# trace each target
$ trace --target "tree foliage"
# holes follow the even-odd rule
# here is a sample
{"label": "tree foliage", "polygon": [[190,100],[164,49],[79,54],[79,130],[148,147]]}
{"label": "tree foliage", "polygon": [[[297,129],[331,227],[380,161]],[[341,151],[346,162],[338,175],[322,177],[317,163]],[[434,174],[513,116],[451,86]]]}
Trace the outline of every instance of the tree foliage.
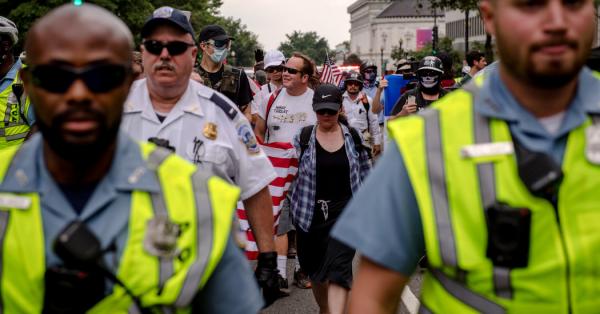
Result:
{"label": "tree foliage", "polygon": [[310,57],[318,64],[322,63],[326,58],[327,54],[334,56],[333,55],[325,38],[321,37],[314,31],[308,32],[295,31],[291,34],[286,34],[287,40],[279,45],[279,50],[283,52],[285,56],[291,56],[292,53],[296,51],[302,52]]}
{"label": "tree foliage", "polygon": [[[139,44],[141,40],[140,36],[141,28],[154,9],[166,5],[191,12],[191,23],[197,35],[203,26],[210,24],[217,24],[223,26],[236,40],[231,48],[236,52],[237,64],[251,66],[254,62],[253,54],[258,44],[256,35],[251,33],[241,21],[220,16],[220,8],[223,2],[222,0],[196,0],[192,1],[186,0],[91,0],[83,2],[99,5],[114,13],[126,23],[136,38],[136,43]],[[34,0],[24,0],[20,1],[8,0],[0,0],[0,11],[3,15],[14,21],[19,29],[20,40],[16,48],[17,52],[22,49],[24,36],[30,28],[34,21],[54,8],[69,2],[64,0],[48,0],[44,1]]]}

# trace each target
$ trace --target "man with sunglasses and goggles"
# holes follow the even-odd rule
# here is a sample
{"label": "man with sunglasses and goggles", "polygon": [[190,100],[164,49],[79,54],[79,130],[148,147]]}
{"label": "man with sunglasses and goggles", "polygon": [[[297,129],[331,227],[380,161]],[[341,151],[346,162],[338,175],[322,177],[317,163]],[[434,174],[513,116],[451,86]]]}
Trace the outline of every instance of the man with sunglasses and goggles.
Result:
{"label": "man with sunglasses and goggles", "polygon": [[127,26],[109,11],[94,5],[76,6],[69,4],[53,10],[34,24],[27,34],[26,48],[28,67],[19,72],[34,106],[40,132],[20,146],[11,146],[0,151],[0,261],[3,266],[0,284],[1,311],[5,313],[174,313],[178,311],[199,313],[256,313],[262,305],[250,269],[231,236],[231,218],[240,190],[216,175],[212,169],[196,166],[155,145],[135,141],[120,130],[123,107],[133,81],[132,64],[133,37]]}
{"label": "man with sunglasses and goggles", "polygon": [[231,42],[234,38],[230,37],[223,28],[217,25],[208,25],[201,30],[198,38],[199,46],[202,56],[199,68],[199,73],[203,80],[205,85],[227,96],[231,101],[237,105],[240,110],[246,114],[250,115],[250,105],[253,99],[253,95],[248,78],[243,69],[234,67],[224,63],[227,57],[231,47]]}
{"label": "man with sunglasses and goggles", "polygon": [[13,49],[18,40],[18,30],[12,21],[4,17],[0,17],[0,149],[9,146],[21,144],[30,132],[30,127],[35,123],[35,118],[32,110],[30,110],[30,99],[25,95],[21,78],[18,71],[24,66],[19,58],[15,58]]}
{"label": "man with sunglasses and goggles", "polygon": [[167,6],[156,10],[142,28],[141,33],[143,39],[142,52],[146,78],[135,82],[127,100],[121,128],[138,140],[153,140],[171,147],[179,155],[196,164],[205,164],[214,166],[241,188],[241,197],[260,252],[257,275],[268,303],[273,302],[279,295],[273,230],[272,201],[267,185],[277,176],[270,162],[258,145],[249,122],[227,97],[190,79],[197,52],[192,26],[185,15],[179,10]]}

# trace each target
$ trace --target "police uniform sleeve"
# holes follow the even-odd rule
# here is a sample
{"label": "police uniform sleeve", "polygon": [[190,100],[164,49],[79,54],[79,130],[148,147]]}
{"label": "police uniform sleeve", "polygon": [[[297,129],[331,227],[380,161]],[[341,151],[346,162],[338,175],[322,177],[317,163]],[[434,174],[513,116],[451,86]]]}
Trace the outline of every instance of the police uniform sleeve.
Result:
{"label": "police uniform sleeve", "polygon": [[257,313],[263,307],[263,300],[249,264],[239,248],[235,244],[230,236],[223,256],[203,289],[198,292],[193,302],[193,313],[238,313],[242,314],[251,313]]}
{"label": "police uniform sleeve", "polygon": [[414,192],[411,186],[403,160],[396,144],[391,142],[388,149],[384,152],[383,156],[349,204],[332,231],[332,236],[358,251],[364,256],[382,266],[409,276],[415,271],[418,261],[424,254],[424,243],[421,220]]}

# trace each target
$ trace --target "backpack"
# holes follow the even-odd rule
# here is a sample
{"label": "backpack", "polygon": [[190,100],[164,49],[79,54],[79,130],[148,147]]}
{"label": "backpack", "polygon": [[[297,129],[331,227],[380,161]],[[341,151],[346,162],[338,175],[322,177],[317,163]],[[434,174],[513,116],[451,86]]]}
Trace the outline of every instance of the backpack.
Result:
{"label": "backpack", "polygon": [[[303,156],[306,149],[308,148],[309,144],[310,137],[313,131],[314,125],[309,125],[311,126],[306,126],[302,128],[300,135],[300,141],[301,153],[298,160],[301,160]],[[370,160],[372,157],[370,148],[364,145],[360,136],[358,132],[355,128],[347,126],[353,139],[354,144],[359,154],[365,150]]]}

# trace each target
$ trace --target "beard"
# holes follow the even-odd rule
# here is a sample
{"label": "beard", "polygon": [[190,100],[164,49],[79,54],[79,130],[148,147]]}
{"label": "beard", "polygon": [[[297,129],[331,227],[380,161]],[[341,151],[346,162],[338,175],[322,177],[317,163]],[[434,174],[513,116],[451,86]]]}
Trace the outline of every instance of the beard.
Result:
{"label": "beard", "polygon": [[[103,113],[87,108],[83,109],[75,108],[62,113],[54,117],[49,125],[41,119],[37,119],[36,123],[45,141],[53,152],[63,159],[78,165],[94,165],[103,155],[108,148],[115,143],[119,130],[121,114],[113,124],[109,125],[106,121],[106,117]],[[95,132],[95,135],[86,135],[87,139],[80,138],[74,139],[76,136],[66,135],[61,127],[69,118],[75,114],[80,116],[83,112],[87,118],[90,118],[98,123],[98,128]]]}

